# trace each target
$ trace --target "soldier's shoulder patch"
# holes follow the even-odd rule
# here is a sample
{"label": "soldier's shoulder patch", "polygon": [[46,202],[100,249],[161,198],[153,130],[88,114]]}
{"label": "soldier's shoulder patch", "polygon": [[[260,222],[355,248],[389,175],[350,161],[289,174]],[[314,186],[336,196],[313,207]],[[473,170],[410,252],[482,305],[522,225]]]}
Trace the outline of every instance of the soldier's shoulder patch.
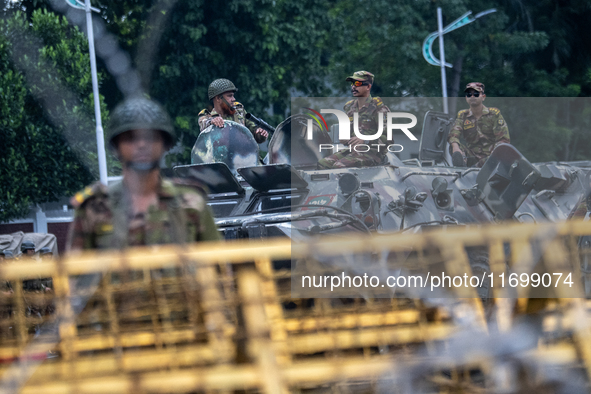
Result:
{"label": "soldier's shoulder patch", "polygon": [[244,105],[241,103],[236,101],[235,103],[234,101],[234,106],[237,108],[244,108]]}
{"label": "soldier's shoulder patch", "polygon": [[106,195],[108,194],[106,186],[105,186],[99,182],[96,182],[77,193],[70,199],[70,203],[75,209],[81,206],[87,201],[98,196]]}
{"label": "soldier's shoulder patch", "polygon": [[346,103],[344,107],[347,108],[351,107],[354,104],[355,100],[351,100],[347,102]]}
{"label": "soldier's shoulder patch", "polygon": [[506,123],[505,122],[503,118],[502,117],[498,119],[498,124],[502,126]]}
{"label": "soldier's shoulder patch", "polygon": [[372,100],[376,105],[379,105],[377,106],[383,105],[383,102],[381,98],[379,97],[373,97]]}
{"label": "soldier's shoulder patch", "polygon": [[460,110],[457,115],[457,117],[463,117],[468,115],[469,111],[468,109],[463,109],[465,110]]}
{"label": "soldier's shoulder patch", "polygon": [[203,109],[203,110],[199,112],[198,116],[200,116],[209,115],[210,113],[207,109]]}
{"label": "soldier's shoulder patch", "polygon": [[489,112],[495,115],[496,115],[500,114],[500,110],[497,108],[493,107],[489,107]]}

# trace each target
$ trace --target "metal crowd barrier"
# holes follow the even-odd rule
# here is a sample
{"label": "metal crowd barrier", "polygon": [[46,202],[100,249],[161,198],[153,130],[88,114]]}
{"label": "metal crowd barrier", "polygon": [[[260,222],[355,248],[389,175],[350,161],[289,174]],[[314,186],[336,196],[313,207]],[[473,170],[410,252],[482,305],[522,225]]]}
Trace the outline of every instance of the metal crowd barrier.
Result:
{"label": "metal crowd barrier", "polygon": [[[55,262],[15,261],[0,264],[0,393],[194,393],[262,392],[269,393],[372,392],[378,393],[451,392],[513,393],[564,387],[565,392],[588,392],[591,373],[591,336],[586,297],[589,223],[576,221],[554,224],[506,224],[495,226],[460,226],[414,234],[403,233],[365,237],[325,237],[300,245],[285,239],[154,247],[71,255]],[[489,287],[452,286],[444,291],[429,292],[429,286],[399,289],[388,287],[330,290],[300,287],[301,275],[324,277],[373,273],[381,279],[442,274],[500,278],[532,279],[534,273],[572,274],[572,286],[557,286],[535,298],[533,286],[500,286],[498,281]]]}

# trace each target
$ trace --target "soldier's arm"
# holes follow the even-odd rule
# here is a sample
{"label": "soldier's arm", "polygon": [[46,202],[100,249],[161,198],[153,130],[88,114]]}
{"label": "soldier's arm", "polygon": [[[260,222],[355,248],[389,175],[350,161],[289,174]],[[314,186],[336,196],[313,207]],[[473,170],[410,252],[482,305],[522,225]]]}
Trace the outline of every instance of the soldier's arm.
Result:
{"label": "soldier's arm", "polygon": [[462,124],[463,126],[463,120],[460,112],[457,117],[455,123],[448,136],[448,141],[450,145],[454,143],[460,144],[460,138],[462,134],[463,129]]}
{"label": "soldier's arm", "polygon": [[66,248],[66,252],[87,250],[94,248],[92,234],[91,235],[85,225],[85,221],[86,215],[84,207],[78,207],[75,211],[74,221],[70,225],[68,233]]}
{"label": "soldier's arm", "polygon": [[207,195],[202,186],[190,180],[176,178],[172,180],[178,188],[181,205],[186,215],[188,230],[188,242],[211,241],[217,241],[222,239],[218,231],[213,218],[210,207],[206,203],[207,199]]}
{"label": "soldier's arm", "polygon": [[510,143],[510,138],[508,128],[506,123],[501,113],[499,111],[493,130],[495,141],[495,146],[501,143]]}
{"label": "soldier's arm", "polygon": [[251,132],[257,143],[261,143],[265,141],[267,138],[266,136],[258,134],[256,132],[259,128],[254,122],[250,120],[245,118],[246,112],[242,106],[242,116],[244,117],[244,121],[245,127],[247,127]]}
{"label": "soldier's arm", "polygon": [[212,121],[212,117],[209,112],[205,109],[198,114],[198,123],[201,131],[210,126]]}
{"label": "soldier's arm", "polygon": [[77,193],[70,199],[70,203],[75,209],[74,219],[69,228],[66,249],[68,251],[96,249],[97,247],[96,228],[98,223],[105,222],[108,215],[107,204],[107,188],[98,181]]}
{"label": "soldier's arm", "polygon": [[202,211],[201,220],[202,227],[200,235],[200,241],[217,241],[221,240],[221,236],[218,230],[214,220],[209,206],[206,206],[204,210]]}

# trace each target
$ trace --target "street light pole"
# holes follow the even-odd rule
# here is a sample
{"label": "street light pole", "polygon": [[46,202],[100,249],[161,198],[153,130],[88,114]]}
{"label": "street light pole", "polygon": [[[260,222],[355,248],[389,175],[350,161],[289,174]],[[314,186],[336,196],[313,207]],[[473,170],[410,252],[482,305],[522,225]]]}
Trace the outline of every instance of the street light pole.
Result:
{"label": "street light pole", "polygon": [[444,32],[443,30],[442,11],[442,7],[437,7],[438,29],[439,40],[440,58],[440,62],[441,76],[442,86],[443,108],[443,112],[448,115],[448,101],[446,77],[445,62],[444,40],[443,36]]}
{"label": "street light pole", "polygon": [[91,69],[94,103],[96,127],[96,133],[98,157],[100,180],[102,184],[107,185],[107,173],[106,156],[104,140],[104,133],[102,125],[100,106],[96,60],[92,19],[90,0],[85,0],[85,6],[87,26],[87,31],[89,46]]}
{"label": "street light pole", "polygon": [[[453,68],[452,64],[445,62],[445,56],[443,40],[443,35],[459,28],[465,25],[473,22],[480,17],[496,12],[496,9],[490,9],[479,13],[473,16],[471,11],[467,12],[447,26],[442,28],[442,10],[438,7],[437,11],[438,23],[438,31],[432,33],[427,36],[424,41],[422,47],[423,56],[428,63],[434,65],[441,67],[441,71],[443,98],[444,113],[448,113],[447,100],[447,88],[445,67]],[[432,51],[433,42],[439,37],[440,55],[440,60],[435,57]]]}
{"label": "street light pole", "polygon": [[72,7],[85,10],[86,14],[87,36],[88,36],[90,60],[94,102],[96,130],[97,147],[100,181],[107,186],[107,171],[106,156],[104,140],[104,133],[102,125],[100,106],[96,60],[94,44],[94,37],[91,11],[98,11],[98,9],[91,7],[90,0],[85,0],[84,5],[78,0],[66,0],[66,3]]}

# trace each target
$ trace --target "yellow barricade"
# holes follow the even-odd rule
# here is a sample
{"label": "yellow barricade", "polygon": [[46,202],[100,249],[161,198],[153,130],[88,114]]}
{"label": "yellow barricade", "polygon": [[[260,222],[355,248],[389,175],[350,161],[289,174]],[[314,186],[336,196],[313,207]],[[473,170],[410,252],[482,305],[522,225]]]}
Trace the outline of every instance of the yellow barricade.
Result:
{"label": "yellow barricade", "polygon": [[[591,369],[591,352],[584,279],[587,254],[582,237],[591,235],[591,223],[576,221],[556,224],[458,227],[412,234],[320,238],[310,243],[294,244],[289,239],[151,247],[73,255],[54,262],[15,261],[0,266],[0,393],[75,393],[230,392],[237,390],[271,393],[298,392],[397,392],[391,386],[431,392],[516,392],[535,380],[540,388],[549,383],[539,373],[544,367],[561,368],[587,384]],[[407,274],[469,276],[491,278],[485,289],[491,298],[482,295],[482,287],[450,286],[445,294],[405,289],[379,288],[373,292],[331,294],[302,297],[302,288],[292,297],[294,272],[324,276],[358,274],[371,265],[384,270],[394,279]],[[548,297],[530,298],[535,288],[523,285],[537,274],[572,274],[572,287],[556,286]],[[360,254],[368,258],[368,267],[353,267],[334,264],[344,257]],[[521,381],[508,372],[513,367],[527,371]]]}

